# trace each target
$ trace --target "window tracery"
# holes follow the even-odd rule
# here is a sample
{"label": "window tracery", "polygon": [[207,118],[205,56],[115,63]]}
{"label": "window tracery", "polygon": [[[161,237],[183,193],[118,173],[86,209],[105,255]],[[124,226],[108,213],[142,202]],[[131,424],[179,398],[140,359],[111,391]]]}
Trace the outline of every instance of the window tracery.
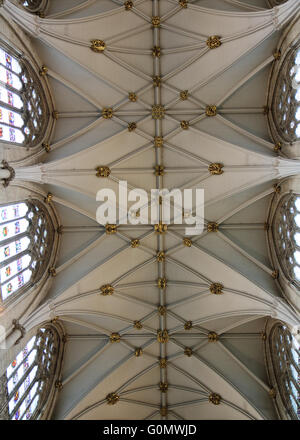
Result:
{"label": "window tracery", "polygon": [[270,336],[270,352],[274,378],[276,382],[276,391],[280,394],[284,409],[289,418],[296,420],[300,420],[300,357],[299,344],[285,325],[278,323],[272,330]]}
{"label": "window tracery", "polygon": [[49,216],[42,204],[37,200],[16,203],[0,207],[0,278],[1,294],[2,302],[6,300],[28,288],[40,279],[44,272],[50,257],[52,247],[53,227]]}
{"label": "window tracery", "polygon": [[5,45],[0,45],[0,141],[27,147],[32,147],[38,144],[43,138],[46,128],[49,111],[46,104],[46,100],[38,78],[28,62],[15,52],[11,50]]}
{"label": "window tracery", "polygon": [[273,228],[273,232],[277,256],[283,271],[286,277],[297,286],[300,286],[300,195],[293,194],[289,194],[284,196],[278,208],[274,219]]}
{"label": "window tracery", "polygon": [[273,102],[273,117],[278,133],[285,142],[290,144],[300,139],[300,49],[298,44],[298,48],[294,48],[291,53],[288,54],[283,63],[277,79],[276,90]]}
{"label": "window tracery", "polygon": [[60,345],[60,338],[56,329],[51,325],[47,325],[39,330],[29,341],[7,368],[5,373],[1,380],[5,393],[4,399],[2,395],[2,407],[0,412],[3,418],[7,418],[13,420],[20,420],[39,419],[43,409],[51,391],[57,370],[58,357]]}

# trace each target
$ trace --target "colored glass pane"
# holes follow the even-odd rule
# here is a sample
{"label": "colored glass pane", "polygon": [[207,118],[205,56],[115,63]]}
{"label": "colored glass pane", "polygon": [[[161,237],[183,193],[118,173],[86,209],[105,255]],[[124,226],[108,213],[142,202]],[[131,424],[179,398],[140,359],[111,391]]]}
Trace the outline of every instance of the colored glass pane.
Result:
{"label": "colored glass pane", "polygon": [[29,224],[28,220],[24,219],[21,219],[16,221],[4,224],[0,227],[0,242],[4,240],[6,240],[19,234],[27,231]]}
{"label": "colored glass pane", "polygon": [[36,335],[32,337],[25,347],[20,351],[16,358],[9,366],[6,371],[7,385],[7,405],[10,419],[15,420],[27,420],[35,416],[38,405],[44,402],[39,399],[44,399],[48,396],[53,384],[50,379],[55,377],[56,360],[54,347],[58,347],[59,336],[53,327],[48,327],[40,329]]}
{"label": "colored glass pane", "polygon": [[26,269],[22,274],[16,276],[9,281],[9,282],[2,285],[2,297],[5,301],[10,295],[23,286],[30,280],[32,272],[30,269]]}

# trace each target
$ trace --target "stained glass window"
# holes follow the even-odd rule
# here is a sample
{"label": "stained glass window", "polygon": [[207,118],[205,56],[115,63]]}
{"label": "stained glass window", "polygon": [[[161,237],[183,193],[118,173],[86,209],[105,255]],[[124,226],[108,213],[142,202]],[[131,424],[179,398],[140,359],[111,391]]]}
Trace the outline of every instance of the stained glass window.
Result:
{"label": "stained glass window", "polygon": [[293,50],[291,54],[287,56],[282,66],[280,74],[277,81],[275,96],[273,102],[273,117],[279,134],[285,142],[290,143],[294,142],[300,138],[300,48]]}
{"label": "stained glass window", "polygon": [[40,201],[27,201],[0,207],[0,278],[1,296],[3,301],[7,300],[14,294],[36,282],[43,273],[47,264],[51,249],[52,224],[48,214]]}
{"label": "stained glass window", "polygon": [[0,49],[0,141],[32,147],[41,141],[46,128],[46,122],[48,111],[45,105],[44,93],[39,85],[39,81],[32,69],[18,54],[3,46]]}
{"label": "stained glass window", "polygon": [[278,261],[286,277],[299,288],[300,286],[300,195],[293,194],[289,194],[284,196],[280,204],[274,219],[273,226],[273,234]]}
{"label": "stained glass window", "polygon": [[46,399],[47,400],[54,376],[59,343],[59,337],[56,330],[51,325],[40,329],[35,336],[31,338],[24,348],[7,368],[5,380],[6,384],[6,413],[9,419],[16,420],[26,420],[39,418],[39,414]]}
{"label": "stained glass window", "polygon": [[287,413],[291,419],[300,420],[300,357],[299,344],[289,331],[287,327],[282,324],[277,324],[272,332],[270,344],[272,360],[273,370],[276,381],[276,387],[279,393]]}

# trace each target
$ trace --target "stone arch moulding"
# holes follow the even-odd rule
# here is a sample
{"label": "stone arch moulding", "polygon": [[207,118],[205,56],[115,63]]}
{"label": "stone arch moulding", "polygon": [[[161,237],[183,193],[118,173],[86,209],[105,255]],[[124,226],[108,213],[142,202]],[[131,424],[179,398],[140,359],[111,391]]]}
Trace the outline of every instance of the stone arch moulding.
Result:
{"label": "stone arch moulding", "polygon": [[[283,119],[284,115],[278,107],[283,105],[279,97],[282,97],[282,88],[286,87],[285,93],[286,99],[291,101],[285,104],[296,114],[296,109],[292,102],[293,100],[296,105],[295,95],[297,90],[292,87],[292,80],[288,83],[286,73],[292,69],[292,64],[297,52],[299,53],[300,47],[300,34],[299,30],[300,24],[300,15],[299,13],[286,30],[283,35],[274,54],[274,62],[270,74],[268,89],[268,103],[267,105],[270,110],[268,113],[268,122],[270,134],[281,155],[295,159],[300,159],[300,139],[292,138],[291,133],[287,134],[280,128],[284,122]],[[292,114],[288,114],[287,119],[295,119],[295,114],[292,118]],[[300,121],[298,126],[300,128]]]}
{"label": "stone arch moulding", "polygon": [[300,296],[298,282],[296,282],[288,275],[284,265],[278,254],[278,247],[280,244],[280,237],[278,232],[275,228],[276,219],[280,211],[281,205],[285,199],[293,194],[300,194],[300,177],[296,177],[288,178],[281,181],[278,186],[278,192],[275,192],[272,200],[271,201],[267,220],[266,224],[268,225],[267,236],[267,242],[269,254],[272,265],[278,272],[278,277],[276,281],[278,284],[284,296],[293,307],[299,312],[300,308]]}
{"label": "stone arch moulding", "polygon": [[[27,97],[32,90],[40,99],[41,117],[41,135],[37,132],[35,137],[30,143],[22,145],[15,142],[0,140],[0,145],[3,149],[3,156],[9,162],[16,161],[16,162],[28,159],[38,151],[45,149],[45,145],[49,144],[52,136],[55,125],[53,97],[50,88],[47,76],[47,69],[45,69],[38,57],[30,40],[18,26],[6,16],[6,12],[0,7],[0,46],[19,62],[23,70],[27,76],[33,78],[32,83],[26,85]],[[27,105],[28,114],[30,119],[30,110]],[[31,104],[27,99],[25,103]],[[23,85],[22,92],[25,90]]]}
{"label": "stone arch moulding", "polygon": [[279,418],[285,420],[300,420],[300,412],[295,401],[298,401],[299,391],[300,391],[299,378],[299,327],[291,329],[284,322],[271,318],[266,323],[264,335],[264,352],[266,368],[271,388],[270,394],[273,400]]}
{"label": "stone arch moulding", "polygon": [[[30,418],[43,420],[50,419],[56,400],[58,392],[61,389],[62,371],[66,338],[65,330],[60,322],[42,322],[38,327],[33,327],[22,341],[22,344],[18,344],[10,354],[9,362],[5,371],[0,379],[0,419],[18,419],[22,418],[22,413],[26,404],[26,393],[30,395],[31,403],[37,395],[38,402],[36,407],[31,414],[26,411],[23,415],[26,419]],[[17,394],[20,383],[25,382],[25,378],[30,370],[33,374],[29,381],[25,386],[25,392],[21,395]],[[17,384],[8,386],[8,381],[19,371]],[[8,405],[8,399],[12,404],[12,396],[15,390],[17,399],[12,405]],[[18,370],[18,366],[25,363],[23,362],[27,362],[23,371]],[[34,397],[34,386],[35,384],[37,394]],[[16,406],[13,410],[11,406]]]}
{"label": "stone arch moulding", "polygon": [[42,269],[38,277],[35,282],[29,284],[24,291],[22,289],[6,301],[1,304],[2,308],[0,312],[3,316],[5,325],[9,331],[13,319],[25,319],[38,305],[43,297],[47,294],[53,279],[50,273],[50,268],[55,267],[56,262],[59,250],[60,243],[58,230],[59,224],[59,219],[54,206],[52,202],[47,199],[47,194],[43,193],[40,189],[33,186],[28,186],[20,184],[21,185],[11,185],[4,191],[0,193],[0,205],[7,205],[28,200],[32,203],[37,202],[46,214],[47,219],[50,223],[51,237],[53,241],[46,263],[42,265]]}

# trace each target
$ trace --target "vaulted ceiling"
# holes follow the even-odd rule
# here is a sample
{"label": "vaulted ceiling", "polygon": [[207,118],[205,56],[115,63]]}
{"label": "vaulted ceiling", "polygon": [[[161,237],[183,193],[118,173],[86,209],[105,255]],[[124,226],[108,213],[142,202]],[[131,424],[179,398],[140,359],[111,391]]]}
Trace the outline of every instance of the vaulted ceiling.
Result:
{"label": "vaulted ceiling", "polygon": [[[299,164],[276,154],[268,129],[266,107],[269,75],[283,29],[299,10],[299,0],[290,0],[273,10],[262,0],[249,2],[212,0],[181,2],[174,0],[135,0],[127,11],[122,1],[53,1],[45,19],[33,16],[8,2],[4,3],[4,16],[11,18],[29,34],[41,64],[46,67],[57,118],[49,152],[41,151],[15,159],[16,178],[10,187],[22,186],[43,194],[53,193],[52,201],[60,220],[60,251],[51,288],[38,308],[27,320],[33,324],[58,317],[66,330],[67,336],[61,389],[52,418],[63,419],[273,419],[277,417],[273,405],[265,366],[262,334],[268,317],[280,318],[292,326],[298,324],[298,315],[283,298],[269,259],[265,225],[270,204],[277,196],[274,186],[278,179],[299,173]],[[144,188],[148,193],[155,188],[203,188],[205,192],[205,231],[184,244],[185,225],[170,224],[164,234],[155,233],[153,225],[119,225],[115,234],[110,235],[96,221],[96,192],[103,187],[118,190],[118,182],[127,180],[129,188]],[[93,39],[103,40],[106,49],[97,53],[90,48]],[[111,174],[106,178],[96,177],[97,166],[108,166]],[[220,36],[221,46],[210,49],[207,40],[212,36]],[[222,174],[210,174],[209,167],[212,163],[223,164]],[[112,285],[111,295],[101,295],[100,286]],[[217,406],[208,398],[213,392],[222,398]],[[222,283],[221,295],[212,293],[214,283]],[[215,105],[218,113],[210,117],[206,107]],[[163,137],[163,147],[155,147],[154,137]],[[216,231],[208,232],[210,222],[219,224]],[[155,175],[156,166],[163,167],[163,175]],[[154,85],[153,77],[160,77],[160,87]],[[113,109],[106,119],[103,109]],[[129,130],[127,125],[134,122],[137,128]],[[189,121],[188,127],[182,127],[181,121]],[[153,105],[160,113],[157,118]]]}

